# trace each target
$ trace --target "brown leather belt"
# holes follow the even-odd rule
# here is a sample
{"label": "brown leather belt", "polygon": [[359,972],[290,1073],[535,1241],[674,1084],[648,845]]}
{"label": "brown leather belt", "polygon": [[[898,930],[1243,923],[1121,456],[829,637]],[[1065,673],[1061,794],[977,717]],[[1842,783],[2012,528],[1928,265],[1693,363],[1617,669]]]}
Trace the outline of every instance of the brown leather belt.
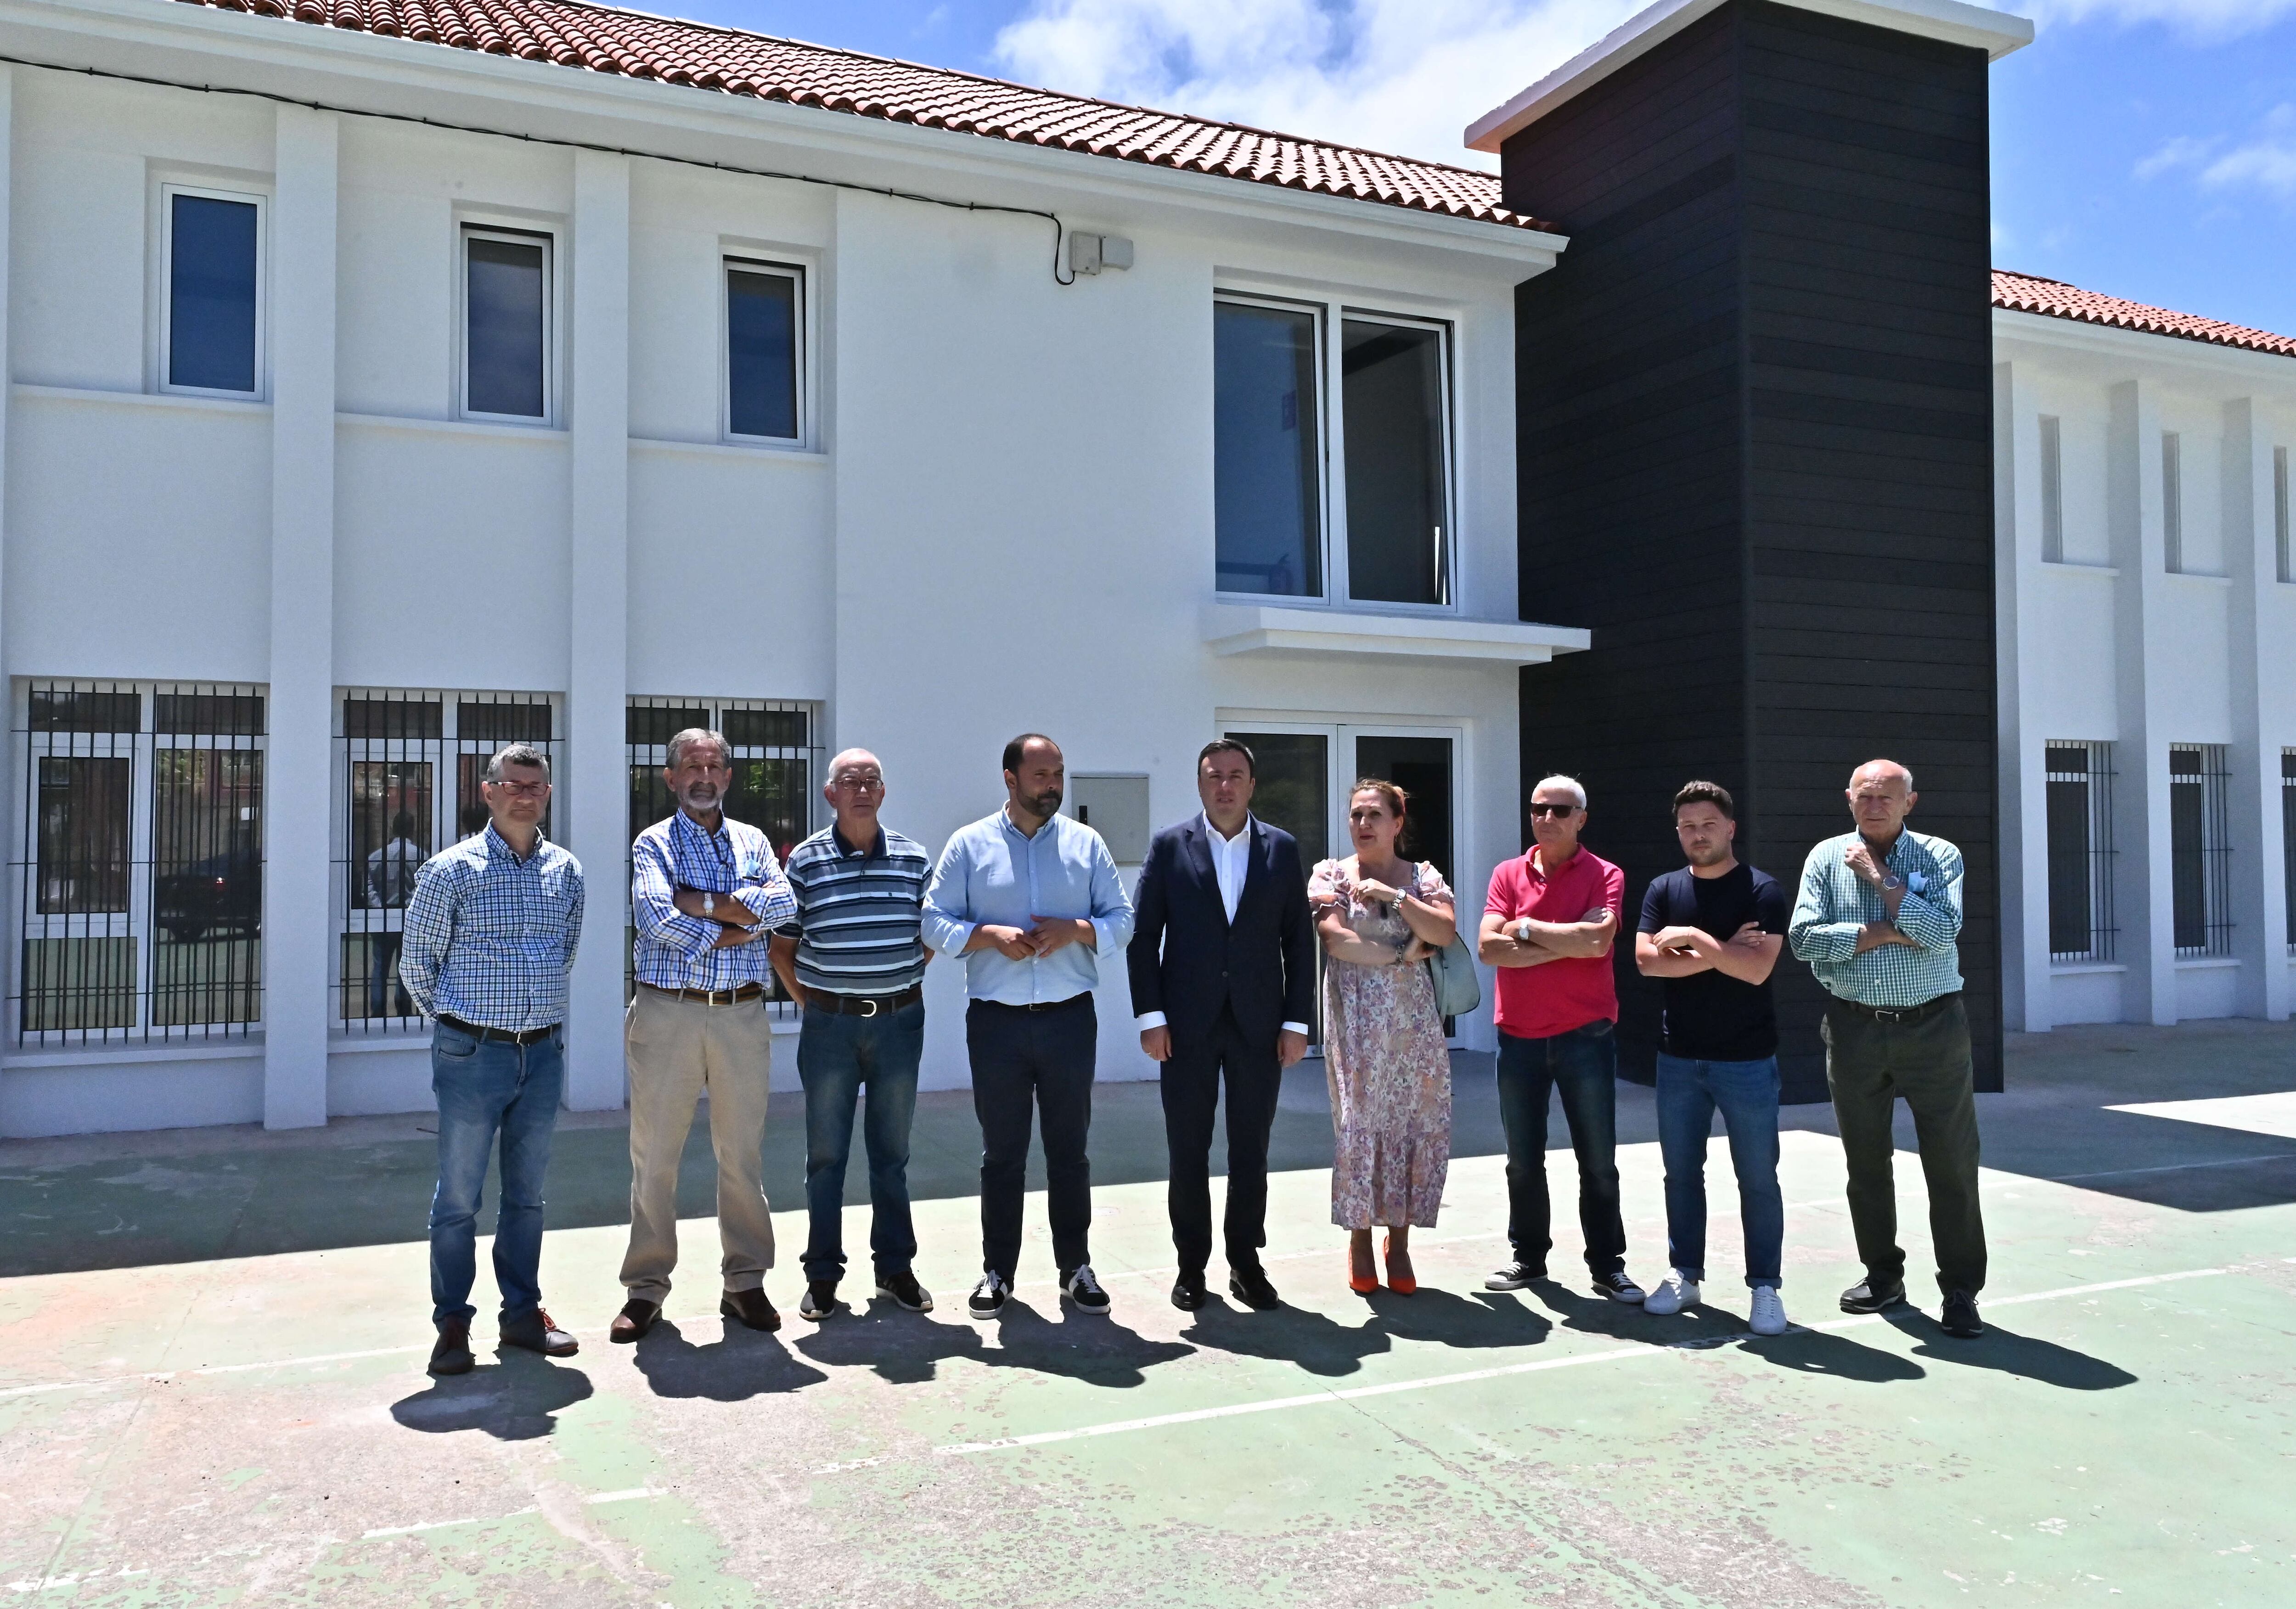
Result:
{"label": "brown leather belt", "polygon": [[872,997],[841,994],[817,989],[809,989],[807,994],[808,1009],[818,1008],[832,1014],[871,1018],[900,1010],[922,999],[920,983],[890,996]]}
{"label": "brown leather belt", "polygon": [[560,1031],[557,1024],[521,1031],[476,1025],[449,1015],[440,1014],[435,1019],[442,1024],[477,1039],[508,1042],[529,1047]]}
{"label": "brown leather belt", "polygon": [[758,982],[744,983],[729,989],[711,990],[685,988],[668,989],[641,981],[639,987],[673,997],[703,1003],[711,1006],[734,1005],[763,997],[767,992],[764,985]]}
{"label": "brown leather belt", "polygon": [[1836,996],[1833,1003],[1871,1020],[1893,1024],[1909,1024],[1920,1022],[1946,1009],[1962,998],[1961,991],[1957,990],[1911,1006],[1902,1007],[1878,1007]]}

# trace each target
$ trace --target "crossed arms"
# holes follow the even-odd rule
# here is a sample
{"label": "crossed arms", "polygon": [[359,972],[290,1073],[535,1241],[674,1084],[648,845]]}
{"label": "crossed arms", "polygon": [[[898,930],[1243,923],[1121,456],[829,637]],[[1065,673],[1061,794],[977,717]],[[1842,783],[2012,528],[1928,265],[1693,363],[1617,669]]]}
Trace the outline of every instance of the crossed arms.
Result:
{"label": "crossed arms", "polygon": [[1569,958],[1602,958],[1610,953],[1619,928],[1619,914],[1607,904],[1592,908],[1573,923],[1552,923],[1528,917],[1510,917],[1487,911],[1481,918],[1478,943],[1479,959],[1499,969],[1528,967]]}
{"label": "crossed arms", "polygon": [[1764,932],[1758,922],[1748,921],[1726,940],[1720,940],[1695,927],[1681,925],[1665,927],[1655,932],[1638,932],[1636,937],[1636,963],[1642,975],[1657,978],[1680,978],[1711,970],[1745,983],[1759,985],[1767,981],[1785,945],[1784,934]]}

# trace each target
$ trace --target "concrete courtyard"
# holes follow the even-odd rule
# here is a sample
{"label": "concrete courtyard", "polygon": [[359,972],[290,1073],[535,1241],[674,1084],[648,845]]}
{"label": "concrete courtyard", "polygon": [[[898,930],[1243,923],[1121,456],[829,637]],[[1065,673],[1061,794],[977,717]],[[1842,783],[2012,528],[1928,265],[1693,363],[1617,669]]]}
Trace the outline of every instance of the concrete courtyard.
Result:
{"label": "concrete courtyard", "polygon": [[[662,1326],[635,1349],[607,1344],[627,1213],[626,1132],[613,1120],[569,1118],[553,1162],[545,1299],[584,1350],[564,1361],[485,1348],[473,1375],[430,1381],[423,1222],[432,1172],[429,1119],[362,1120],[306,1133],[204,1130],[0,1145],[0,1602],[75,1605],[1402,1605],[1487,1602],[1586,1605],[2289,1605],[2296,1586],[2296,1027],[2232,1022],[2074,1030],[2011,1044],[2008,1094],[1981,1098],[1993,1269],[1982,1341],[1944,1339],[1925,1273],[1911,1281],[1921,1309],[1845,1319],[1833,1299],[1857,1275],[1827,1111],[1788,1109],[1786,1336],[1749,1336],[1726,1158],[1715,1145],[1708,1307],[1667,1319],[1605,1304],[1587,1288],[1566,1206],[1550,1283],[1504,1296],[1480,1288],[1504,1252],[1502,1162],[1488,1059],[1458,1059],[1456,1152],[1440,1226],[1419,1239],[1420,1293],[1351,1295],[1328,1211],[1329,1120],[1316,1066],[1294,1075],[1278,1122],[1268,1254],[1284,1309],[1175,1311],[1154,1086],[1103,1086],[1095,1122],[1095,1260],[1117,1301],[1109,1319],[1062,1312],[1037,1201],[1016,1308],[995,1326],[963,1313],[977,1260],[976,1136],[965,1095],[922,1099],[913,1168],[931,1316],[865,1302],[817,1327],[800,1319],[798,1096],[777,1096],[767,1154],[783,1260],[768,1284],[785,1327],[759,1336],[716,1317],[711,1163],[698,1129],[685,1178],[686,1261]],[[1660,1171],[1647,1091],[1620,1088],[1631,1272],[1651,1283],[1665,1272]],[[1915,1271],[1928,1267],[1918,1167],[1899,1169]],[[1549,1158],[1560,1202],[1574,1189],[1567,1148]],[[865,1208],[849,1214],[849,1249],[866,1245]]]}

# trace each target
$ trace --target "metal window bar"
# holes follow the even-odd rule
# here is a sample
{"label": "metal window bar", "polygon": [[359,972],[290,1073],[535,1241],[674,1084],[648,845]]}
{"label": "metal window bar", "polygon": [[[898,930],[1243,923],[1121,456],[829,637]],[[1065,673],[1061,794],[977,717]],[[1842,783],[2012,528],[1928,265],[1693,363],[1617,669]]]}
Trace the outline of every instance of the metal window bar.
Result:
{"label": "metal window bar", "polygon": [[[724,814],[763,829],[780,860],[818,825],[822,809],[819,790],[825,757],[819,742],[818,707],[809,702],[642,695],[629,700],[626,723],[626,759],[629,779],[631,837],[669,815],[676,808],[662,779],[670,737],[690,727],[721,731],[732,750],[734,778],[724,804]],[[634,996],[635,928],[628,916],[629,866],[623,877],[625,998]],[[795,1020],[795,1010],[776,977],[769,981],[769,1009],[778,1020]]]}
{"label": "metal window bar", "polygon": [[260,1025],[265,692],[231,684],[35,679],[16,685],[14,743],[25,789],[13,891],[21,926],[8,973],[10,1022],[25,1047],[246,1038]]}
{"label": "metal window bar", "polygon": [[2230,915],[2229,770],[2225,745],[2172,745],[2169,750],[2173,945],[2177,959],[2230,956],[2234,926]]}
{"label": "metal window bar", "polygon": [[2045,744],[2050,960],[2058,963],[2104,963],[2114,959],[2118,933],[2114,908],[2115,857],[2112,818],[2112,744],[2100,742],[2051,743]]}
{"label": "metal window bar", "polygon": [[2281,755],[2283,849],[2284,889],[2285,940],[2288,954],[2296,957],[2296,749],[2284,749]]}
{"label": "metal window bar", "polygon": [[559,765],[558,718],[552,695],[543,694],[353,688],[343,690],[337,702],[336,765],[339,806],[333,841],[333,885],[340,934],[333,975],[336,1031],[353,1036],[417,1030],[422,1022],[396,976],[405,909],[421,865],[440,849],[485,829],[489,818],[480,786],[491,754],[512,741],[530,743]]}

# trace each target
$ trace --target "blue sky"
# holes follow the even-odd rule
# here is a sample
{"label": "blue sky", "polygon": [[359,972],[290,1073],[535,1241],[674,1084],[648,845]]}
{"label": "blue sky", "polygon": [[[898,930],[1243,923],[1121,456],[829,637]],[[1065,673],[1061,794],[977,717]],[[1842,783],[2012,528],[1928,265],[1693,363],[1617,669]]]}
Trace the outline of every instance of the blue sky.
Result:
{"label": "blue sky", "polygon": [[[2296,0],[2040,0],[2003,7],[2037,15],[2038,42],[1994,67],[1995,263],[2172,308],[2296,334]],[[755,29],[1447,160],[1481,162],[1459,146],[1460,128],[1638,9],[1635,0],[652,0],[648,7]]]}

